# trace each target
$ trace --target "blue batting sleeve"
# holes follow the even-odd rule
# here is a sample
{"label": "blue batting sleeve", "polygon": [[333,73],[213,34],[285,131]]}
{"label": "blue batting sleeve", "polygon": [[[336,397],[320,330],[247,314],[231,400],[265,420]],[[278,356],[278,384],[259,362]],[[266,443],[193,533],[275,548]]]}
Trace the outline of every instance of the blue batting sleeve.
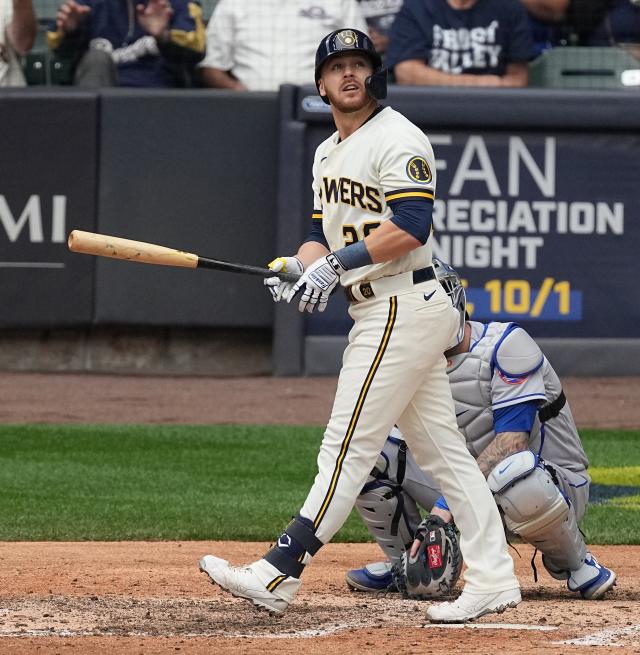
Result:
{"label": "blue batting sleeve", "polygon": [[433,201],[425,199],[419,200],[414,198],[392,201],[388,203],[394,213],[390,220],[398,227],[417,239],[421,244],[425,244],[431,232],[432,219]]}
{"label": "blue batting sleeve", "polygon": [[312,220],[312,227],[307,237],[303,242],[304,243],[314,241],[312,242],[317,242],[325,246],[330,251],[330,247],[324,234],[321,220]]}
{"label": "blue batting sleeve", "polygon": [[496,434],[502,432],[523,432],[530,433],[536,417],[539,401],[535,400],[531,400],[503,408],[495,409],[493,411],[494,430]]}

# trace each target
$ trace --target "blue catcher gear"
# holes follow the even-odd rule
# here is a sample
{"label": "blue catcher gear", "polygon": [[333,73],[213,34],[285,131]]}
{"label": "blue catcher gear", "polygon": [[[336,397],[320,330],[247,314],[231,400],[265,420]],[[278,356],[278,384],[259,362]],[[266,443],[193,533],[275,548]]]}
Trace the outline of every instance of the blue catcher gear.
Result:
{"label": "blue catcher gear", "polygon": [[457,337],[457,344],[461,342],[464,336],[465,323],[467,319],[466,308],[466,294],[460,278],[458,274],[452,266],[436,258],[432,258],[432,264],[436,273],[436,277],[450,298],[454,308],[460,313],[460,322]]}
{"label": "blue catcher gear", "polygon": [[[324,63],[334,56],[350,52],[360,52],[366,54],[371,61],[374,71],[365,83],[369,95],[375,99],[384,99],[387,95],[387,69],[383,67],[382,58],[377,52],[370,38],[364,33],[356,29],[345,28],[332,32],[323,38],[317,49],[315,59],[315,82],[319,92],[319,81]],[[328,98],[321,96],[325,104],[330,104]]]}
{"label": "blue catcher gear", "polygon": [[392,572],[392,563],[387,561],[369,564],[362,568],[350,570],[346,575],[347,584],[352,590],[368,592],[393,592],[397,591]]}

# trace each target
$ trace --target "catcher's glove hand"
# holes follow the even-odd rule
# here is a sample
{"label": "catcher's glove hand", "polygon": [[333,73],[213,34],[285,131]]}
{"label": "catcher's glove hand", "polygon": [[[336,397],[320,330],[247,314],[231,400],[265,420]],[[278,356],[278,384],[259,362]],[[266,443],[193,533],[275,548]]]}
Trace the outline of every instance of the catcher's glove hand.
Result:
{"label": "catcher's glove hand", "polygon": [[398,589],[404,598],[425,599],[441,598],[450,594],[460,575],[463,562],[454,525],[443,521],[438,516],[430,515],[418,526],[415,537],[421,542],[415,557],[410,557],[409,552],[404,553],[400,562],[393,566],[392,575]]}

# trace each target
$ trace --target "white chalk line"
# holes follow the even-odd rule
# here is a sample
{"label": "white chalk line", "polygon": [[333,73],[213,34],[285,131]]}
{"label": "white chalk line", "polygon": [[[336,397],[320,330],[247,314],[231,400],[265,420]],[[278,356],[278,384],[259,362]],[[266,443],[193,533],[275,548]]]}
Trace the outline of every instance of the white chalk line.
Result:
{"label": "white chalk line", "polygon": [[640,625],[617,628],[606,629],[578,638],[555,642],[555,644],[562,645],[606,646],[619,647],[629,645],[626,643],[615,643],[617,639],[637,634],[640,635]]}
{"label": "white chalk line", "polygon": [[497,629],[512,630],[535,631],[539,631],[544,632],[557,630],[558,628],[554,626],[531,625],[525,624],[507,624],[485,623],[480,623],[476,624],[472,623],[460,623],[456,624],[438,623],[426,624],[422,627],[427,628],[462,629],[466,628],[479,629]]}
{"label": "white chalk line", "polygon": [[136,631],[127,631],[76,630],[62,629],[56,630],[38,629],[14,631],[8,631],[0,633],[0,638],[30,638],[53,637],[69,638],[76,637],[124,637],[147,638],[159,637],[200,638],[215,638],[232,639],[236,638],[267,639],[291,639],[320,637],[355,628],[363,628],[368,626],[360,625],[339,624],[328,628],[318,629],[310,629],[280,633],[222,633],[218,631],[185,632],[175,633],[170,632],[161,634]]}
{"label": "white chalk line", "polygon": [[[256,639],[286,639],[313,638],[325,636],[353,629],[363,629],[371,626],[358,623],[343,623],[318,629],[293,630],[280,633],[259,633],[243,632],[233,633],[214,631],[167,633],[161,634],[137,631],[126,632],[122,631],[47,629],[20,630],[0,632],[0,638],[17,637],[31,638],[46,637],[90,637],[94,636],[115,637],[167,637],[196,638],[200,637],[211,638],[215,637],[227,639],[247,638]],[[484,623],[478,624],[469,623],[465,624],[427,624],[423,626],[413,626],[419,628],[462,629],[466,628],[481,629],[496,629],[526,631],[555,631],[558,627],[521,624],[494,624]]]}

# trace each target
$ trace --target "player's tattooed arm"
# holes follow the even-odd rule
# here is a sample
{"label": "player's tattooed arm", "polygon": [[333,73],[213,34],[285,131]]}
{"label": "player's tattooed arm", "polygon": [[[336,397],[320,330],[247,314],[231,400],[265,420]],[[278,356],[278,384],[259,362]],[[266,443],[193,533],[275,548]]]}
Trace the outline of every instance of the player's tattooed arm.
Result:
{"label": "player's tattooed arm", "polygon": [[495,438],[480,455],[476,460],[485,478],[487,477],[496,465],[512,454],[524,450],[528,449],[528,434],[524,432],[503,432],[497,434]]}

